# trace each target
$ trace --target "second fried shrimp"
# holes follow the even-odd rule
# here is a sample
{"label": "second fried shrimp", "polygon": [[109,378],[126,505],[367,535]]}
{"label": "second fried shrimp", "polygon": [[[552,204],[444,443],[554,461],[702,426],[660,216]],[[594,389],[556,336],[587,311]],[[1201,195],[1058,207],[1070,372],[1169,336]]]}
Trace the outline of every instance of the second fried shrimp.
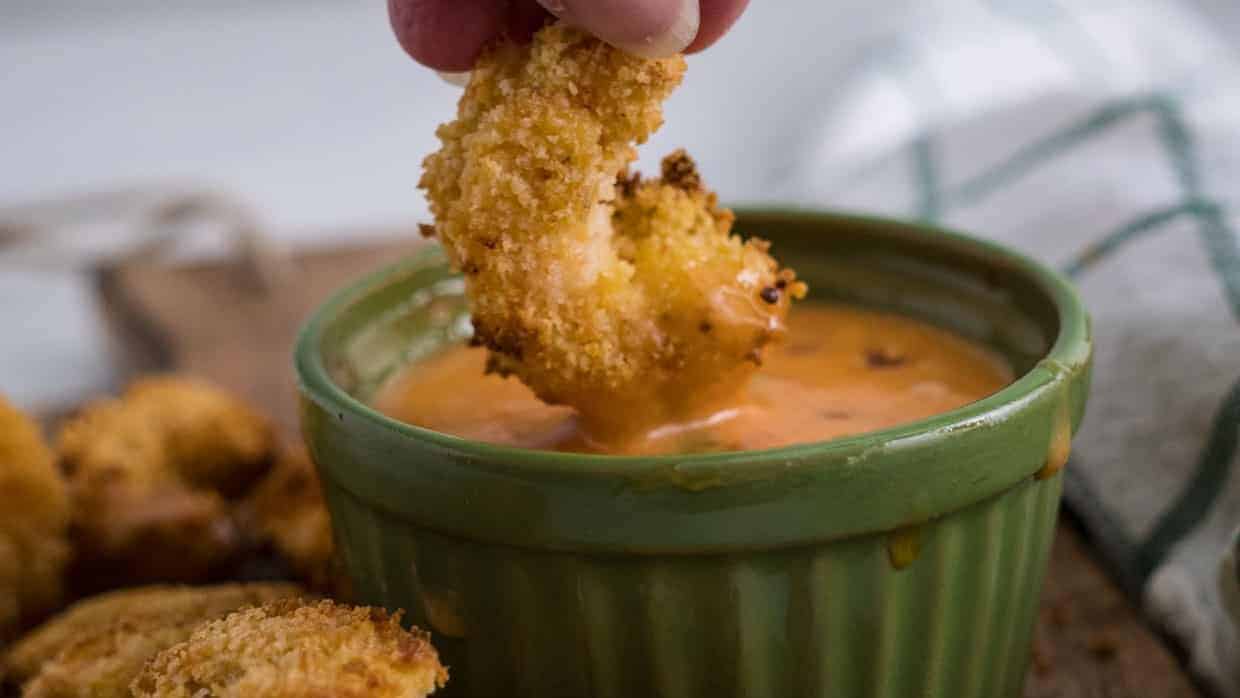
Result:
{"label": "second fried shrimp", "polygon": [[348,596],[348,586],[335,558],[330,516],[323,498],[320,482],[313,464],[305,450],[299,448],[283,453],[260,483],[256,485],[240,507],[240,518],[244,527],[261,540],[269,542],[275,550],[292,568],[297,577],[314,590],[338,598]]}
{"label": "second fried shrimp", "polygon": [[56,468],[53,455],[35,421],[0,396],[0,647],[6,642],[13,631],[50,610],[60,601],[63,568],[69,556],[66,533],[69,517],[69,503],[65,485]]}
{"label": "second fried shrimp", "polygon": [[304,591],[291,584],[268,583],[260,584],[231,584],[203,587],[151,586],[106,593],[80,601],[18,641],[3,660],[9,679],[24,683],[23,698],[49,698],[129,696],[128,684],[154,654],[189,637],[194,628],[204,622],[248,606],[301,595]]}
{"label": "second fried shrimp", "polygon": [[379,608],[346,606],[329,601],[310,602],[288,599],[234,613],[201,626],[184,642],[169,648],[154,657],[132,684],[132,694],[141,698],[305,698],[331,696],[337,698],[423,698],[447,683],[447,670],[443,667],[427,633],[416,628],[406,630],[400,625],[399,614],[391,615]]}
{"label": "second fried shrimp", "polygon": [[178,377],[157,377],[136,381],[121,398],[92,403],[61,429],[58,446],[68,477],[73,506],[71,533],[78,549],[78,577],[96,588],[123,582],[199,580],[236,553],[241,542],[231,515],[231,500],[243,494],[271,463],[276,445],[275,431],[267,420],[231,395],[211,385]]}
{"label": "second fried shrimp", "polygon": [[703,188],[691,161],[681,153],[667,160],[662,180],[640,183],[623,176],[635,150],[662,122],[661,104],[682,78],[684,59],[649,60],[632,56],[558,23],[540,30],[531,46],[499,45],[481,58],[459,106],[457,119],[438,130],[443,147],[427,159],[421,185],[427,191],[439,235],[455,265],[466,275],[476,339],[490,350],[492,370],[517,375],[545,401],[574,406],[595,434],[618,434],[691,414],[736,391],[760,360],[763,347],[780,334],[790,298],[805,290],[767,254],[765,243],[731,236],[732,216]]}

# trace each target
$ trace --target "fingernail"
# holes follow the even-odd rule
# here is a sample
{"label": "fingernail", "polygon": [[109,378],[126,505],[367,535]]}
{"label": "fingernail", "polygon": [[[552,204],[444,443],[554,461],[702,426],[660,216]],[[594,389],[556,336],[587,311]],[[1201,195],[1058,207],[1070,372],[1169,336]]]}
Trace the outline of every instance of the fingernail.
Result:
{"label": "fingernail", "polygon": [[577,26],[611,44],[632,53],[649,58],[663,58],[682,52],[696,37],[700,24],[699,0],[567,0],[537,0],[541,6],[567,23]]}
{"label": "fingernail", "polygon": [[471,71],[456,72],[440,71],[435,71],[440,78],[449,84],[458,87],[467,87],[471,76]]}
{"label": "fingernail", "polygon": [[681,0],[679,11],[675,16],[673,22],[660,34],[643,36],[639,41],[628,41],[620,43],[619,47],[637,55],[649,58],[665,58],[681,52],[693,41],[698,32],[700,24],[700,10],[698,0]]}

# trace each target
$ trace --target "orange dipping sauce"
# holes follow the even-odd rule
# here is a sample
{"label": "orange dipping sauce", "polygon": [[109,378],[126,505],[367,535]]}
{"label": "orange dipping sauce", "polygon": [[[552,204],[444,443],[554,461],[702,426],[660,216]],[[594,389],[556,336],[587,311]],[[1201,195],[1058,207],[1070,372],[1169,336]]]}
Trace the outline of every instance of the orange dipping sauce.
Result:
{"label": "orange dipping sauce", "polygon": [[805,303],[789,313],[787,341],[768,350],[762,368],[734,404],[726,405],[700,418],[680,423],[666,424],[618,441],[583,432],[572,409],[543,403],[517,379],[484,374],[485,349],[454,346],[399,373],[382,388],[372,403],[378,410],[401,421],[469,439],[525,448],[624,455],[751,450],[814,442],[886,428],[948,411],[992,394],[1013,380],[1012,368],[996,353],[943,329],[904,316],[843,305]]}

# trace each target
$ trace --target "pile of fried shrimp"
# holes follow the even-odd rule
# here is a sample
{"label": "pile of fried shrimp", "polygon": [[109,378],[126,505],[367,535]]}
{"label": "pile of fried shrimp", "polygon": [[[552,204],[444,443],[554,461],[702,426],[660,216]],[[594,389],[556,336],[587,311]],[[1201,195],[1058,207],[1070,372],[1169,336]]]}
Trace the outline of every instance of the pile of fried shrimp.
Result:
{"label": "pile of fried shrimp", "polygon": [[[10,694],[29,697],[370,696],[425,697],[444,685],[448,675],[425,631],[402,627],[399,614],[352,604],[333,549],[330,521],[313,467],[304,451],[283,443],[270,420],[235,395],[203,381],[176,375],[141,378],[118,395],[94,400],[66,419],[49,438],[34,420],[0,397],[0,680]],[[703,184],[694,162],[680,150],[665,158],[660,177],[645,179],[628,171],[639,145],[661,124],[661,104],[682,78],[684,60],[635,58],[559,23],[543,28],[529,45],[500,43],[484,53],[459,104],[457,118],[439,129],[442,148],[426,159],[422,182],[435,217],[434,233],[466,279],[476,342],[489,350],[488,369],[521,379],[546,402],[572,406],[597,434],[618,434],[699,411],[731,396],[761,363],[764,349],[781,336],[789,307],[807,288],[770,256],[766,242],[732,234],[733,216]]]}
{"label": "pile of fried shrimp", "polygon": [[40,698],[311,696],[419,698],[443,686],[448,676],[426,632],[401,626],[399,613],[349,604],[349,590],[335,560],[330,522],[314,467],[303,450],[282,445],[270,420],[241,399],[216,386],[183,376],[152,376],[135,381],[121,395],[94,400],[66,419],[48,440],[36,422],[0,396],[0,695]]}

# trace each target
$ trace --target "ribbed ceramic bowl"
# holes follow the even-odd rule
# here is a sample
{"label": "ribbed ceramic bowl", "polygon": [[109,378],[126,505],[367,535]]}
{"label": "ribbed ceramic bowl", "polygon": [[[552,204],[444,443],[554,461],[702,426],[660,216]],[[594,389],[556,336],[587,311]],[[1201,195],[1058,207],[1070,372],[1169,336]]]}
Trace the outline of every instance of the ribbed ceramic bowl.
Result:
{"label": "ribbed ceramic bowl", "polygon": [[430,628],[453,677],[445,696],[558,698],[883,697],[993,698],[1019,695],[1060,496],[1062,467],[1085,403],[1090,363],[1089,319],[1068,283],[1045,268],[1000,247],[913,224],[812,212],[751,211],[740,214],[737,230],[772,239],[775,253],[811,284],[812,300],[838,300],[904,312],[988,344],[1010,358],[1020,376],[1010,387],[964,408],[904,426],[851,438],[757,452],[634,458],[536,452],[468,441],[393,421],[367,407],[367,399],[388,375],[469,333],[461,285],[434,248],[367,278],[330,300],[305,327],[296,349],[305,437],[322,476],[340,550],[362,601],[408,610],[409,621]]}

